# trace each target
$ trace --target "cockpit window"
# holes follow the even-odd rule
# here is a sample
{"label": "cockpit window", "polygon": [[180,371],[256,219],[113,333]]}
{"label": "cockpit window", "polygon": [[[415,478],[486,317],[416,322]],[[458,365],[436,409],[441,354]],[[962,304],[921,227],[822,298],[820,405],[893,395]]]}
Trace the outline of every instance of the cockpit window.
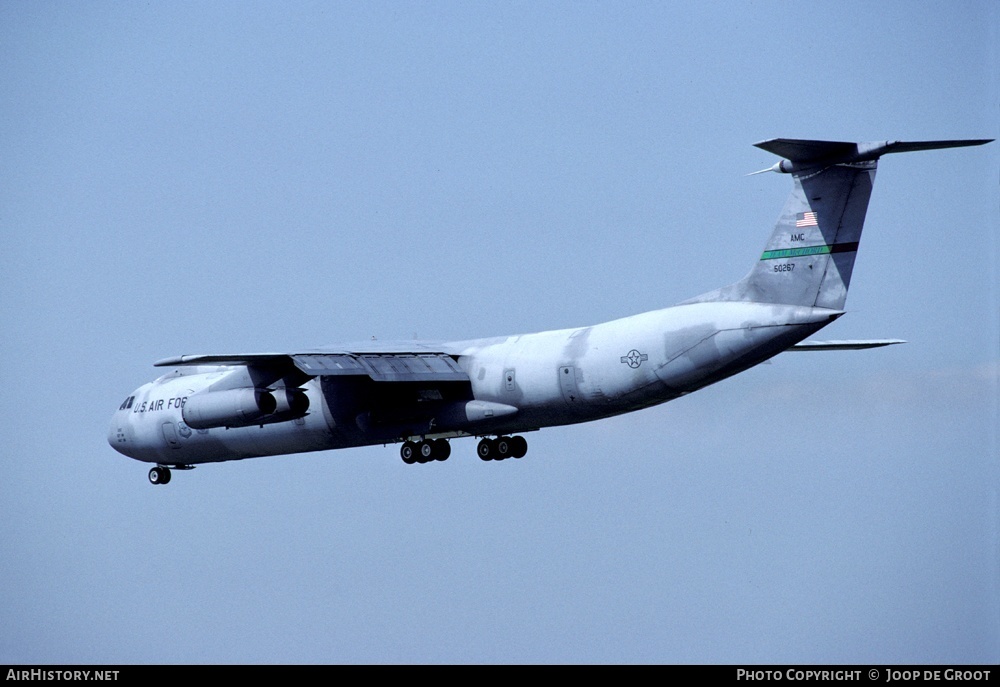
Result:
{"label": "cockpit window", "polygon": [[135,397],[134,396],[130,396],[123,401],[118,410],[125,410],[131,408]]}

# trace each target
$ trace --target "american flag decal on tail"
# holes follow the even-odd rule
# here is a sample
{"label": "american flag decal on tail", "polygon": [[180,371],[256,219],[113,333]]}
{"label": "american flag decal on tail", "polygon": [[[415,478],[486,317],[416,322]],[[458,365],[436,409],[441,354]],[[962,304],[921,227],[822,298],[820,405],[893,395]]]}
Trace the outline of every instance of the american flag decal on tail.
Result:
{"label": "american flag decal on tail", "polygon": [[797,227],[801,227],[818,226],[817,217],[815,212],[809,211],[811,212],[797,213],[796,217],[797,217],[795,225]]}

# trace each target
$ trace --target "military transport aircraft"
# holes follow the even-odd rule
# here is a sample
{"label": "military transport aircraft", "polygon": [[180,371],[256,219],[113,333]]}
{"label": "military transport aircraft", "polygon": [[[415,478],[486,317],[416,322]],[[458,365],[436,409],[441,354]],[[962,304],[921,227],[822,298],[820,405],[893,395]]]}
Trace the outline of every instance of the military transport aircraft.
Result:
{"label": "military transport aircraft", "polygon": [[809,342],[803,340],[844,314],[843,310],[879,158],[885,154],[985,144],[990,140],[856,143],[772,138],[755,146],[783,158],[767,171],[791,174],[793,188],[762,255],[742,280],[670,307],[588,327],[456,342],[373,342],[273,353],[177,356],[154,363],[171,371],[129,394],[113,417],[107,440],[117,452],[154,465],[148,473],[151,484],[168,484],[172,469],[190,469],[197,464],[271,455],[401,442],[401,457],[407,464],[446,460],[451,453],[449,438],[479,436],[478,454],[482,461],[524,457],[528,444],[521,434],[545,427],[597,420],[670,401],[752,367],[784,351],[858,349],[900,343],[896,340]]}

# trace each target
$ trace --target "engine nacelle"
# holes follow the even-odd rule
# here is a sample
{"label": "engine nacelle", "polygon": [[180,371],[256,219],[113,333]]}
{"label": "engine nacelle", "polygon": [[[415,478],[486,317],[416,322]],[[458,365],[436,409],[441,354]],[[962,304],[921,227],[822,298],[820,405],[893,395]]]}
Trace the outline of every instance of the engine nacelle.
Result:
{"label": "engine nacelle", "polygon": [[276,399],[276,405],[275,414],[280,416],[284,419],[291,419],[304,416],[309,409],[310,403],[307,395],[302,389],[293,387],[281,387],[268,392]]}
{"label": "engine nacelle", "polygon": [[197,393],[189,396],[182,409],[182,418],[187,425],[195,429],[207,429],[219,427],[241,427],[266,422],[265,418],[273,414],[278,406],[277,400],[268,390],[254,388],[243,388],[220,391],[213,391]]}

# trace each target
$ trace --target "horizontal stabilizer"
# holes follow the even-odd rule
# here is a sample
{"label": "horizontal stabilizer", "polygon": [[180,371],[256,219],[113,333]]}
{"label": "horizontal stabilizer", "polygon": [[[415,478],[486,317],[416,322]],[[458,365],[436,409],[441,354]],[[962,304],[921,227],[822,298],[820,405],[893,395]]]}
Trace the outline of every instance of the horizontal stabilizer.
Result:
{"label": "horizontal stabilizer", "polygon": [[887,142],[884,145],[884,149],[880,154],[908,152],[983,145],[992,141],[994,139],[967,139],[965,140],[950,140],[928,141],[906,142],[901,141]]}
{"label": "horizontal stabilizer", "polygon": [[780,162],[770,169],[777,172],[791,172],[810,167],[861,162],[875,160],[886,154],[982,145],[993,140],[991,139],[947,140],[906,142],[900,141],[847,142],[777,138],[756,143],[755,146],[783,158],[789,162]]}
{"label": "horizontal stabilizer", "polygon": [[790,347],[787,351],[820,351],[843,350],[858,350],[881,347],[890,345],[906,343],[906,341],[897,339],[876,339],[874,340],[851,340],[829,341],[809,341],[801,342]]}
{"label": "horizontal stabilizer", "polygon": [[794,162],[805,162],[850,156],[856,152],[858,144],[853,142],[844,142],[775,138],[753,144],[757,147],[771,153]]}

